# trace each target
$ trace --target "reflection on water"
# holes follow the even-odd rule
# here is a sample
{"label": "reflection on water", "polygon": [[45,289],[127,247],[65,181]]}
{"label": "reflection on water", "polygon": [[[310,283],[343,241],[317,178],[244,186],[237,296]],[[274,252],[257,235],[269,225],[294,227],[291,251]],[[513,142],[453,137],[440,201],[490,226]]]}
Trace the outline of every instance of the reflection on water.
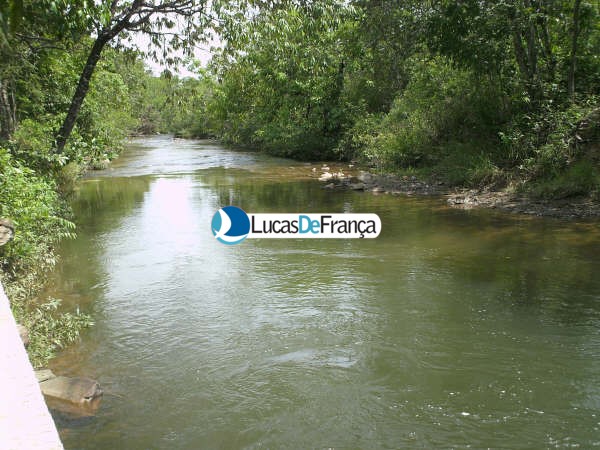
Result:
{"label": "reflection on water", "polygon": [[[55,373],[97,377],[106,393],[97,417],[73,422],[57,416],[66,448],[378,448],[463,446],[517,448],[600,444],[600,229],[595,222],[577,224],[504,215],[487,211],[448,210],[441,201],[322,190],[317,182],[306,178],[312,167],[280,159],[231,151],[214,144],[157,137],[137,140],[109,171],[95,173],[82,182],[75,202],[79,239],[63,244],[63,259],[55,275],[54,294],[93,313],[96,326],[52,363]],[[376,240],[248,240],[236,247],[216,243],[210,231],[210,219],[219,206],[235,204],[250,212],[375,212],[382,218],[383,231]]]}

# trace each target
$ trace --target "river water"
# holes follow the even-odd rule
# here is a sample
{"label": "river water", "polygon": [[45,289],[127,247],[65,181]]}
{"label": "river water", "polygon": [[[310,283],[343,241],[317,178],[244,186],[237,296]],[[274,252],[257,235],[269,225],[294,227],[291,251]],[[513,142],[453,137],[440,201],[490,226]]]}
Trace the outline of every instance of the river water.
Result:
{"label": "river water", "polygon": [[[600,226],[598,222],[566,222],[485,211],[466,211],[447,208],[443,200],[326,191],[310,176],[312,165],[230,150],[211,142],[177,140],[164,136],[136,139],[110,168],[84,178],[73,201],[79,237],[61,246],[62,259],[52,279],[52,295],[93,315],[95,326],[51,363],[55,373],[96,378],[107,392],[95,417],[75,418],[55,412],[65,446],[72,449],[327,448],[500,447],[504,448],[583,447],[600,446]],[[224,246],[213,238],[209,223],[218,207],[234,204],[250,212],[377,212],[384,228],[376,240],[247,240],[236,246]]]}

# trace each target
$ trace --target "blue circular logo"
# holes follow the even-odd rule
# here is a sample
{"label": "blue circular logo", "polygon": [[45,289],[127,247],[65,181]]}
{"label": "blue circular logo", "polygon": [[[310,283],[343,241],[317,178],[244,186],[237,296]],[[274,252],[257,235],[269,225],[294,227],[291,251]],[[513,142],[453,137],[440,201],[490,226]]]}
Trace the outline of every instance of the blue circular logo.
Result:
{"label": "blue circular logo", "polygon": [[233,245],[242,242],[248,236],[250,229],[250,222],[246,213],[240,208],[233,206],[227,206],[218,210],[214,215],[211,224],[213,234],[217,240],[224,244]]}

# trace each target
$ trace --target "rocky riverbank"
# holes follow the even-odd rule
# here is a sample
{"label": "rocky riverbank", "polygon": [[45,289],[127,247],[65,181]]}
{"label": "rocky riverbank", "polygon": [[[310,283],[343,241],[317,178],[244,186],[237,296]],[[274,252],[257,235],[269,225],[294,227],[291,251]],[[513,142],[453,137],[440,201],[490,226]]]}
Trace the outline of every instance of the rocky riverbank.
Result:
{"label": "rocky riverbank", "polygon": [[383,194],[415,196],[438,196],[444,198],[449,206],[463,209],[484,208],[490,208],[515,213],[559,218],[564,219],[578,219],[596,217],[600,217],[600,203],[588,197],[576,197],[563,199],[547,200],[536,199],[521,193],[514,192],[509,189],[496,190],[492,189],[461,189],[449,187],[441,181],[419,179],[415,176],[400,176],[392,174],[381,175],[358,169],[351,165],[341,166],[323,165],[319,167],[313,167],[313,176],[323,183],[323,189],[338,190],[352,190],[370,192],[376,194]]}
{"label": "rocky riverbank", "polygon": [[493,191],[482,190],[463,190],[446,194],[448,204],[452,206],[465,209],[478,208],[491,208],[503,210],[508,212],[565,219],[576,219],[600,217],[600,203],[588,197],[576,197],[561,199],[547,200],[535,199],[523,194],[514,193],[507,190]]}

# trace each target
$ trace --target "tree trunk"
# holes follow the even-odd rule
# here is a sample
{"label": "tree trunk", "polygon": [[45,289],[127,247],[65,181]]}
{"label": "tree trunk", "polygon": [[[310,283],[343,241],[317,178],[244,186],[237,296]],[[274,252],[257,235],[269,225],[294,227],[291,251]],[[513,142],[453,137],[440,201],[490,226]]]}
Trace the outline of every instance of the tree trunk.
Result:
{"label": "tree trunk", "polygon": [[542,15],[538,22],[540,29],[540,33],[542,44],[542,50],[547,66],[550,81],[554,81],[555,77],[555,71],[557,62],[552,49],[551,38],[548,26],[549,8],[548,0],[542,1]]}
{"label": "tree trunk", "polygon": [[530,77],[530,73],[528,65],[528,60],[522,43],[520,31],[514,23],[513,24],[512,36],[513,40],[513,48],[516,60],[518,64],[522,79],[524,79],[528,84],[531,80]]}
{"label": "tree trunk", "polygon": [[74,127],[80,109],[89,89],[89,83],[102,52],[103,48],[110,39],[109,35],[101,33],[94,43],[90,52],[83,70],[79,79],[78,85],[72,98],[70,107],[66,117],[59,131],[56,136],[56,146],[55,151],[58,155],[63,152],[66,143]]}
{"label": "tree trunk", "polygon": [[529,77],[531,82],[535,83],[537,79],[538,72],[537,63],[537,40],[535,23],[533,22],[531,18],[527,18],[529,22],[526,37],[527,49],[528,65],[530,74]]}
{"label": "tree trunk", "polygon": [[576,62],[577,42],[580,31],[580,8],[581,0],[575,0],[574,6],[573,17],[572,45],[570,59],[570,64],[568,76],[568,92],[570,97],[573,98],[575,91],[575,82]]}
{"label": "tree trunk", "polygon": [[8,82],[0,79],[0,138],[4,140],[8,140],[14,131],[16,126],[16,106],[14,96],[14,94],[10,88]]}

